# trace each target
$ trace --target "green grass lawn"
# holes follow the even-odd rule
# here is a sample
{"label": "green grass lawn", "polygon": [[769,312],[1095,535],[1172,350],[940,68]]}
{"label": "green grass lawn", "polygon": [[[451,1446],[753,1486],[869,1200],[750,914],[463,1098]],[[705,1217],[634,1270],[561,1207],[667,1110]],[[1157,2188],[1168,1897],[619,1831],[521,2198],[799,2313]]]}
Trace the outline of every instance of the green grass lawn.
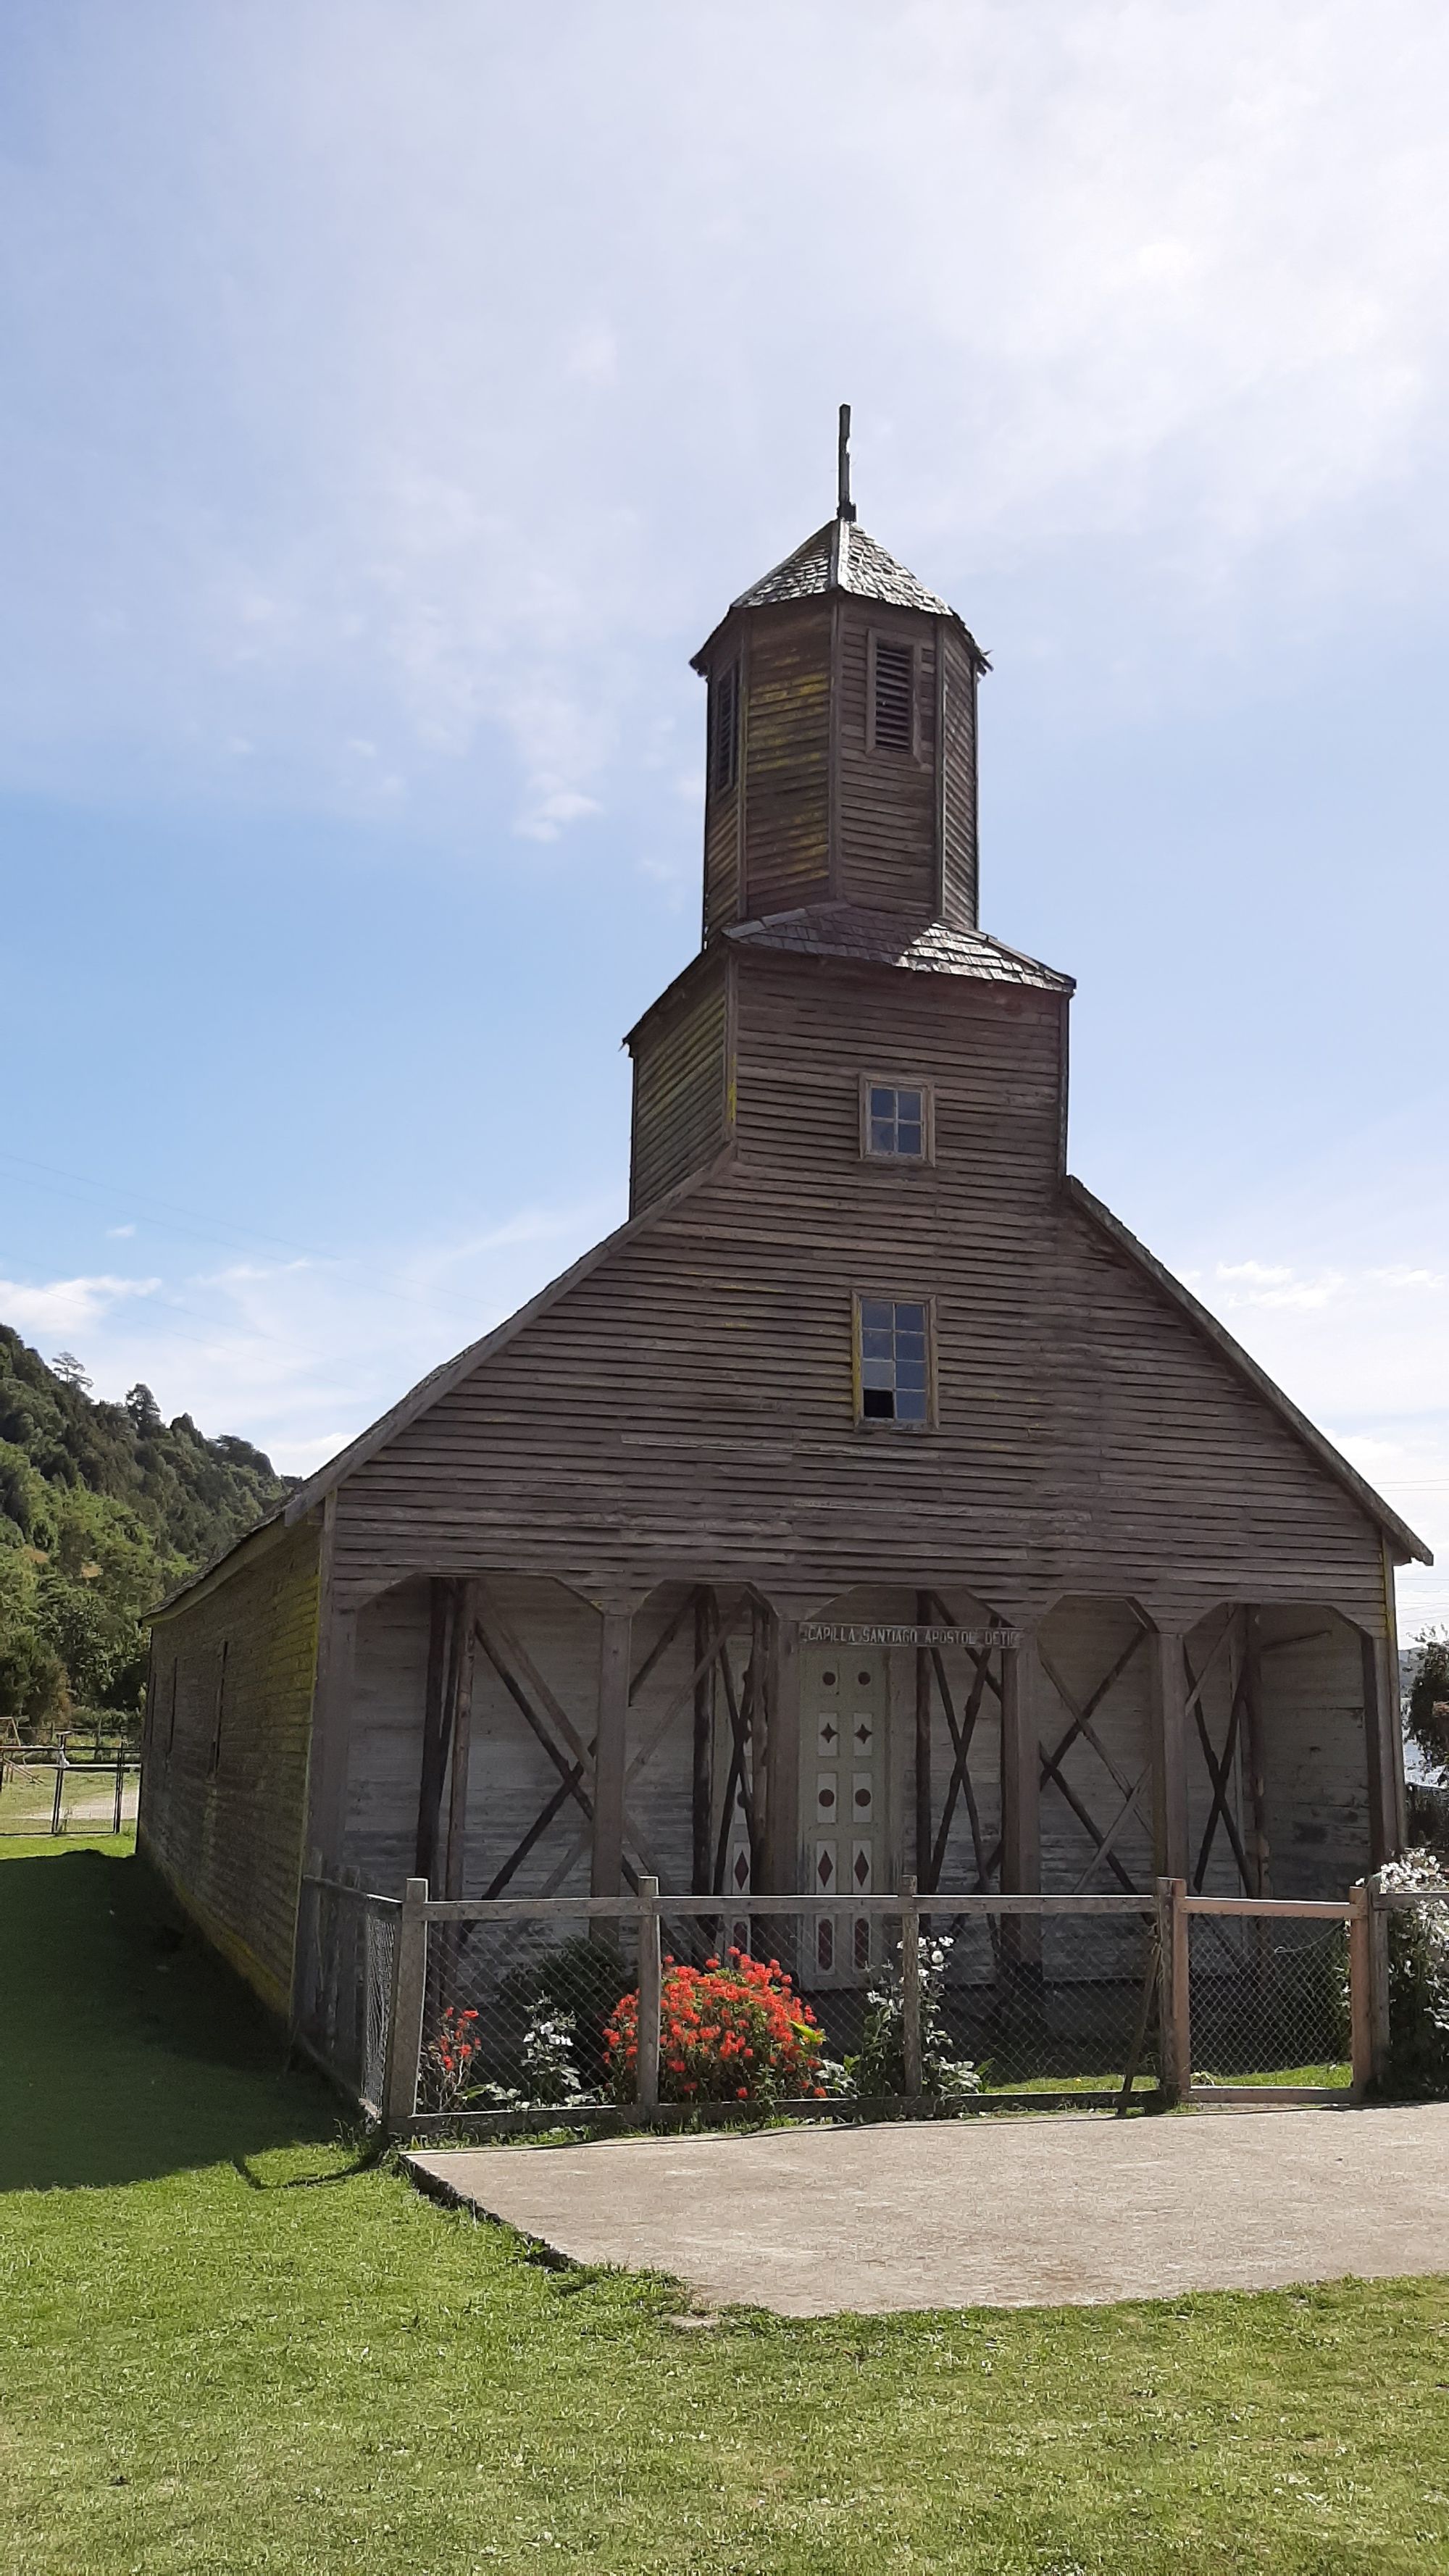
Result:
{"label": "green grass lawn", "polygon": [[573,2569],[609,2576],[861,2576],[930,2569],[1073,2576],[1258,2569],[1366,2576],[1449,2568],[1449,2290],[1434,2281],[1120,2307],[800,2323],[736,2314],[712,2330],[680,2331],[668,2283],[544,2269],[504,2233],[440,2211],[363,2155],[319,2082],[282,2071],[277,2037],[222,1970],[175,1935],[163,1898],[120,1845],[0,1846],[4,2098],[0,2154],[0,2560],[5,2576],[247,2576],[366,2568],[372,2576],[467,2576],[467,2571]]}

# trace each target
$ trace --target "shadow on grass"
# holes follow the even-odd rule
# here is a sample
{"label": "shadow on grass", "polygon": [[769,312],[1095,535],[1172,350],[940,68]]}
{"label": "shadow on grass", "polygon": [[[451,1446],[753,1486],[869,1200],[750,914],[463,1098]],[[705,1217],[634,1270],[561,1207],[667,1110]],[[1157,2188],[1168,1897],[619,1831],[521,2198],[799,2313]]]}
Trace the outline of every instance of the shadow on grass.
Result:
{"label": "shadow on grass", "polygon": [[0,2064],[0,2190],[127,2183],[222,2161],[238,2166],[278,2148],[340,2140],[342,2106],[310,2070],[285,2071],[283,2033],[237,1978],[189,1930],[147,1864],[131,1855],[52,1849],[0,1861]]}

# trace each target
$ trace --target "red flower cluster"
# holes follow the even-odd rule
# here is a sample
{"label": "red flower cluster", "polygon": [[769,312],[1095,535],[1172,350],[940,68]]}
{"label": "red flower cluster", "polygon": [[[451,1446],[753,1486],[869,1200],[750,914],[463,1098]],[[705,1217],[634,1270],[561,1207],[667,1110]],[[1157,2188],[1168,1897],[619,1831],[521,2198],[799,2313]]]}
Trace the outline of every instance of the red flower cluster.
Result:
{"label": "red flower cluster", "polygon": [[[673,2101],[746,2100],[824,2094],[815,2074],[823,2033],[776,1959],[765,1963],[731,1948],[725,1963],[710,1957],[701,1971],[665,1958],[661,1998],[660,2098]],[[606,2058],[616,2098],[632,2099],[637,2081],[638,1993],[622,1997],[604,2030]]]}
{"label": "red flower cluster", "polygon": [[472,2063],[482,2044],[471,2035],[470,2026],[478,2021],[478,2012],[449,2006],[441,2013],[437,2032],[424,2052],[423,2089],[430,2108],[451,2109],[461,2099]]}

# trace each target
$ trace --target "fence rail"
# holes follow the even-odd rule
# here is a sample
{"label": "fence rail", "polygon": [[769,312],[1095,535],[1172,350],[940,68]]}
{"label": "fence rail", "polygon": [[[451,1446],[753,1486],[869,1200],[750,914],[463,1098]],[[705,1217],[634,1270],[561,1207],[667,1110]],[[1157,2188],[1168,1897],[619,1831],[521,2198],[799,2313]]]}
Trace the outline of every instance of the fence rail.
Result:
{"label": "fence rail", "polygon": [[118,1834],[137,1822],[141,1763],[137,1756],[120,1751],[110,1758],[75,1758],[61,1747],[7,1752],[0,1761],[0,1836],[60,1836],[69,1832]]}
{"label": "fence rail", "polygon": [[1159,1880],[1150,1896],[894,1892],[860,1897],[669,1895],[645,1878],[636,1893],[612,1897],[433,1899],[421,1879],[390,1899],[314,1868],[303,1881],[301,1954],[309,1963],[295,2023],[301,2042],[391,2134],[507,2134],[555,2127],[673,2125],[701,2115],[722,2122],[777,2113],[918,2116],[1012,2107],[1356,2102],[1385,2078],[1391,2059],[1389,1922],[1426,1899],[1364,1882],[1341,1901],[1194,1897],[1183,1881]]}

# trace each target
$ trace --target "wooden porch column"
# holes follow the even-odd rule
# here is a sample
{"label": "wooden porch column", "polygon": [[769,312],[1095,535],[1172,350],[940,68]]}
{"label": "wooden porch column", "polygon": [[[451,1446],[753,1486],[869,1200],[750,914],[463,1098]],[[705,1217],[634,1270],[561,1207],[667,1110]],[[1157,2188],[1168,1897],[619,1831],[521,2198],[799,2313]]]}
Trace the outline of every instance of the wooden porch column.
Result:
{"label": "wooden porch column", "polygon": [[1259,1611],[1250,1605],[1244,1607],[1244,1665],[1243,1680],[1246,1765],[1249,1806],[1248,1856],[1254,1882],[1253,1892],[1261,1897],[1271,1894],[1271,1855],[1267,1823],[1267,1747],[1263,1693],[1263,1675]]}
{"label": "wooden porch column", "polygon": [[444,1877],[444,1891],[448,1899],[458,1899],[464,1892],[474,1664],[475,1626],[479,1588],[474,1582],[460,1582],[456,1587],[452,1643],[449,1670],[449,1715],[451,1739],[451,1763]]}
{"label": "wooden porch column", "polygon": [[1150,1641],[1151,1669],[1150,1743],[1153,1799],[1154,1869],[1156,1876],[1187,1881],[1188,1872],[1188,1839],[1186,1705],[1187,1692],[1183,1634],[1178,1628],[1158,1627]]}
{"label": "wooden porch column", "polygon": [[710,1645],[716,1613],[712,1595],[701,1586],[694,1594],[694,1659],[697,1676],[693,1692],[692,1733],[692,1891],[707,1894],[712,1888],[713,1755],[715,1668],[699,1671]]}
{"label": "wooden porch column", "polygon": [[448,1580],[434,1577],[429,1584],[429,1639],[425,1686],[414,1875],[427,1880],[435,1895],[439,1885],[439,1831],[443,1784],[447,1761],[446,1715],[450,1621],[452,1594]]}
{"label": "wooden porch column", "polygon": [[1001,1888],[1003,1893],[1039,1892],[1041,1881],[1040,1810],[1040,1716],[1043,1680],[1036,1636],[1027,1632],[1018,1646],[1002,1649],[1001,1820]]}
{"label": "wooden porch column", "polygon": [[[931,1792],[932,1669],[929,1650],[918,1646],[915,1655],[915,1725],[914,1758],[915,1823],[915,1864],[919,1885],[929,1889],[934,1840]],[[920,1625],[931,1624],[932,1597],[923,1591],[917,1595],[916,1618]]]}
{"label": "wooden porch column", "polygon": [[619,1895],[623,1885],[624,1786],[631,1665],[632,1616],[629,1609],[605,1605],[601,1615],[599,1694],[594,1761],[595,1766],[591,1877],[591,1893],[602,1897]]}
{"label": "wooden porch column", "polygon": [[799,1871],[799,1788],[801,1701],[801,1663],[798,1618],[772,1609],[767,1654],[766,1815],[765,1847],[759,1873],[761,1893],[792,1894]]}
{"label": "wooden porch column", "polygon": [[1404,1839],[1403,1798],[1399,1736],[1397,1654],[1390,1672],[1390,1640],[1362,1633],[1361,1644],[1371,1868],[1377,1870],[1401,1851]]}

